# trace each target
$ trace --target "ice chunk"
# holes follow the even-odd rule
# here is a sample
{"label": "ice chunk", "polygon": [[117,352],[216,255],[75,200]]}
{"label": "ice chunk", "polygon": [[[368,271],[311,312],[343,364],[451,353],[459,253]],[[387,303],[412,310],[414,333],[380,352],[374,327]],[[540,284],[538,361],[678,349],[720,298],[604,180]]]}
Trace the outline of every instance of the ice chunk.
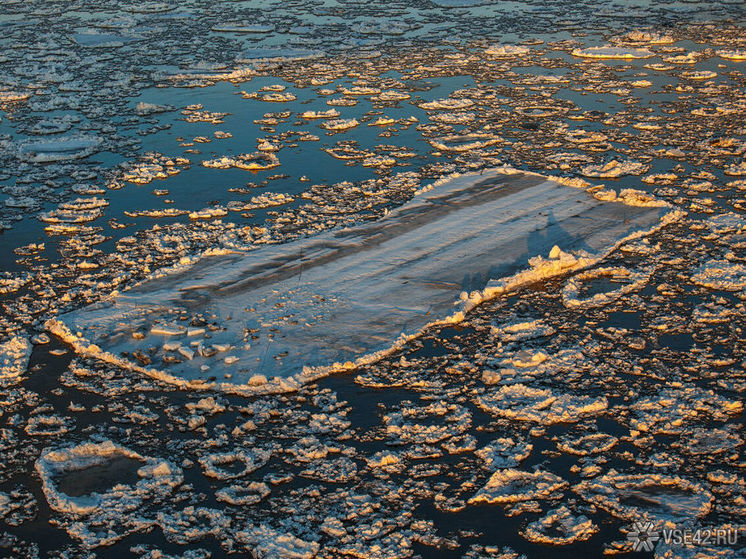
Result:
{"label": "ice chunk", "polygon": [[[563,303],[569,307],[593,307],[607,304],[629,293],[642,288],[650,279],[653,269],[634,271],[621,267],[602,267],[579,273],[570,279],[562,290]],[[584,283],[598,279],[611,278],[621,283],[616,288],[612,288],[583,297],[579,294]]]}
{"label": "ice chunk", "polygon": [[96,152],[102,142],[101,138],[93,136],[72,136],[68,137],[45,140],[26,141],[18,146],[18,157],[25,161],[36,163],[54,162],[84,158]]}
{"label": "ice chunk", "polygon": [[274,168],[280,165],[279,159],[274,153],[263,151],[258,151],[251,154],[243,154],[233,157],[225,156],[218,158],[209,160],[205,160],[201,163],[204,167],[221,169],[235,168],[253,171],[266,170]]}
{"label": "ice chunk", "polygon": [[306,111],[301,114],[301,117],[307,119],[319,119],[336,118],[340,116],[340,112],[335,109],[330,109],[326,111]]}
{"label": "ice chunk", "polygon": [[584,417],[597,415],[607,409],[608,403],[605,397],[578,396],[556,393],[550,389],[534,388],[521,384],[515,384],[501,387],[497,390],[476,398],[476,403],[484,410],[497,416],[522,421],[530,421],[548,424],[560,422],[575,422]]}
{"label": "ice chunk", "polygon": [[236,534],[236,539],[241,542],[257,557],[281,557],[289,559],[311,559],[316,556],[320,546],[315,542],[302,540],[291,534],[278,531],[264,524],[245,529]]}
{"label": "ice chunk", "polygon": [[610,470],[608,474],[592,480],[582,482],[572,489],[586,500],[620,518],[630,521],[681,522],[704,516],[710,511],[713,495],[703,485],[678,477],[673,477],[656,474],[625,474]]}
{"label": "ice chunk", "polygon": [[135,110],[138,115],[144,116],[175,110],[175,108],[169,105],[162,105],[149,103],[140,101],[136,106]]}
{"label": "ice chunk", "polygon": [[571,54],[577,57],[607,59],[642,59],[654,56],[653,52],[647,49],[640,49],[609,46],[600,46],[598,47],[591,47],[583,49],[574,49]]}
{"label": "ice chunk", "polygon": [[32,348],[27,339],[19,336],[15,336],[0,345],[0,380],[9,380],[16,379],[25,373]]}
{"label": "ice chunk", "polygon": [[598,527],[584,515],[575,516],[565,505],[548,512],[541,518],[528,524],[520,534],[531,542],[552,545],[569,545],[578,541],[585,541],[598,532]]}
{"label": "ice chunk", "polygon": [[639,175],[645,173],[649,168],[646,164],[633,161],[618,161],[615,159],[603,165],[588,165],[581,170],[583,176],[599,178],[617,178],[626,175]]}
{"label": "ice chunk", "polygon": [[215,492],[218,501],[227,503],[231,505],[242,506],[252,505],[259,502],[270,494],[270,489],[265,483],[252,481],[247,483],[230,485]]}
{"label": "ice chunk", "polygon": [[274,30],[274,26],[267,24],[251,24],[240,22],[231,23],[227,22],[225,23],[220,23],[215,25],[211,28],[213,32],[248,34],[260,34],[269,33]]}
{"label": "ice chunk", "polygon": [[555,329],[547,325],[543,320],[532,320],[534,321],[517,322],[503,326],[491,328],[491,334],[495,336],[503,342],[508,342],[521,341],[554,335]]}
{"label": "ice chunk", "polygon": [[447,98],[445,99],[440,99],[428,102],[424,102],[419,105],[423,110],[454,110],[472,107],[475,103],[470,99],[453,99]]}
{"label": "ice chunk", "polygon": [[488,47],[485,51],[485,55],[496,57],[504,57],[519,56],[528,54],[530,51],[529,47],[518,45],[495,45]]}
{"label": "ice chunk", "polygon": [[746,265],[738,263],[734,263],[724,260],[712,260],[702,264],[692,277],[692,281],[697,284],[706,287],[728,291],[738,291],[746,289]]}
{"label": "ice chunk", "polygon": [[470,504],[484,503],[495,504],[505,504],[540,499],[546,499],[557,497],[559,493],[570,485],[559,476],[547,471],[528,472],[514,469],[506,469],[495,472],[490,478],[485,486],[473,497],[468,500]]}
{"label": "ice chunk", "polygon": [[[76,311],[48,324],[76,346],[78,351],[118,364],[125,364],[120,352],[162,346],[163,341],[152,336],[185,334],[185,328],[167,326],[178,322],[182,309],[216,316],[220,329],[213,334],[213,343],[234,345],[231,355],[241,360],[231,365],[220,356],[214,358],[198,356],[189,361],[158,364],[159,356],[155,355],[152,369],[139,368],[143,373],[179,384],[197,386],[203,376],[200,366],[208,364],[212,376],[230,374],[232,381],[198,385],[229,390],[262,392],[292,389],[301,382],[376,359],[402,344],[430,323],[460,321],[468,310],[481,301],[532,281],[595,263],[598,256],[576,256],[563,252],[555,259],[529,258],[531,269],[495,283],[492,279],[525,268],[528,254],[546,254],[558,242],[567,250],[579,247],[604,253],[630,235],[636,236],[662,224],[663,209],[600,202],[583,190],[566,187],[537,175],[527,175],[508,168],[447,178],[421,190],[412,201],[390,212],[381,220],[285,244],[265,246],[247,253],[204,258],[193,267],[144,283],[101,305]],[[254,374],[294,379],[290,382],[274,380],[252,388],[246,384]],[[134,340],[131,331],[151,332],[143,340]],[[244,338],[250,329],[255,337],[249,346]],[[454,307],[463,290],[472,293]],[[318,335],[324,330],[326,342],[320,345]]]}
{"label": "ice chunk", "polygon": [[498,438],[483,448],[475,451],[475,454],[481,458],[485,463],[486,467],[491,470],[517,467],[531,452],[534,445],[521,441],[516,441],[512,438]]}
{"label": "ice chunk", "polygon": [[[203,468],[206,476],[221,480],[233,479],[245,476],[266,464],[272,453],[262,449],[241,450],[237,449],[231,452],[215,454],[211,454],[201,457],[199,461]],[[228,470],[227,467],[237,463],[240,467],[235,471]]]}
{"label": "ice chunk", "polygon": [[[156,523],[153,511],[148,509],[148,505],[155,504],[172,493],[175,487],[181,484],[183,478],[180,468],[164,460],[144,456],[108,440],[97,443],[90,442],[55,450],[46,449],[36,462],[36,470],[42,481],[42,488],[50,507],[63,515],[62,526],[85,546],[90,547],[112,543],[131,533],[146,530]],[[89,471],[91,481],[106,475],[113,476],[110,488],[105,490],[94,489],[71,495],[64,492],[61,485],[61,477],[72,474],[84,478]],[[135,469],[137,482],[133,483],[121,483],[116,477],[121,466],[115,465],[123,460]]]}
{"label": "ice chunk", "polygon": [[349,129],[358,126],[359,121],[353,118],[354,119],[334,119],[323,122],[320,126],[325,129],[335,131],[340,131]]}
{"label": "ice chunk", "polygon": [[717,55],[721,57],[726,59],[737,60],[746,60],[746,50],[728,50],[722,49],[717,51]]}

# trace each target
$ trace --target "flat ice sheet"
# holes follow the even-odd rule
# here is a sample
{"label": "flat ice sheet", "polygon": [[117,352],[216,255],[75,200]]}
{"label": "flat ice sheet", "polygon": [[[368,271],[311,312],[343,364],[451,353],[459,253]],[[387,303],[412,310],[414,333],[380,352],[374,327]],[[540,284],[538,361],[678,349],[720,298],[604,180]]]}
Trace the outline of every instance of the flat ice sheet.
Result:
{"label": "flat ice sheet", "polygon": [[[355,360],[391,346],[402,333],[412,335],[428,324],[453,314],[461,292],[483,289],[488,280],[503,277],[527,267],[528,257],[547,254],[556,243],[565,251],[582,249],[592,253],[604,252],[626,235],[656,226],[665,210],[659,207],[634,207],[615,202],[600,202],[583,190],[565,186],[535,175],[495,170],[448,179],[377,221],[285,244],[264,246],[248,253],[203,258],[190,269],[145,282],[105,302],[60,317],[67,329],[112,355],[128,352],[126,359],[138,365],[132,353],[139,350],[140,363],[176,379],[245,385],[253,375],[296,379],[304,367],[323,367]],[[198,316],[209,323],[204,332],[189,323]]]}

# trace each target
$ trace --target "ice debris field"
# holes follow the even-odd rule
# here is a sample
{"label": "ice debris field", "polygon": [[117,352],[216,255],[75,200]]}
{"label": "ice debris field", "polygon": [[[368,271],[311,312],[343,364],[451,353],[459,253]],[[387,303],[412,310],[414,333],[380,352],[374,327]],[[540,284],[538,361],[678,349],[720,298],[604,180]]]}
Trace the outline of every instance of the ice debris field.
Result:
{"label": "ice debris field", "polygon": [[[744,554],[746,512],[743,443],[746,302],[746,9],[738,2],[501,2],[441,0],[410,2],[114,2],[5,0],[0,7],[0,476],[0,557],[262,558],[577,557],[738,558]],[[670,529],[714,529],[740,534],[739,542],[700,541],[687,547],[661,538],[645,553],[635,548],[635,522]]]}

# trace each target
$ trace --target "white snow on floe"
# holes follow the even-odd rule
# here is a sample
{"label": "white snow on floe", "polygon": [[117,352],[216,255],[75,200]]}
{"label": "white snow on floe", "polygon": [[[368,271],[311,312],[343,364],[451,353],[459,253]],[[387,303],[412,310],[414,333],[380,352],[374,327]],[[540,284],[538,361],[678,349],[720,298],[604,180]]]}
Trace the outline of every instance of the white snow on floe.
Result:
{"label": "white snow on floe", "polygon": [[[242,392],[272,392],[293,390],[299,383],[382,357],[430,324],[459,321],[477,303],[528,283],[588,266],[623,240],[661,226],[664,209],[602,202],[582,190],[507,168],[447,178],[424,189],[412,200],[378,221],[347,229],[332,231],[288,244],[267,246],[242,254],[202,259],[191,269],[146,282],[107,301],[48,322],[49,328],[75,346],[78,352],[124,366],[184,387],[211,388]],[[169,342],[188,348],[190,360],[170,354],[166,364],[154,366],[168,354],[160,330],[197,314],[213,322],[209,339],[203,336],[186,339],[182,328],[169,335]],[[163,348],[153,356],[154,365],[146,368],[120,356],[121,352],[150,347]],[[557,248],[549,257],[527,258],[534,253],[547,254],[556,243],[566,248],[596,252],[574,256]]]}

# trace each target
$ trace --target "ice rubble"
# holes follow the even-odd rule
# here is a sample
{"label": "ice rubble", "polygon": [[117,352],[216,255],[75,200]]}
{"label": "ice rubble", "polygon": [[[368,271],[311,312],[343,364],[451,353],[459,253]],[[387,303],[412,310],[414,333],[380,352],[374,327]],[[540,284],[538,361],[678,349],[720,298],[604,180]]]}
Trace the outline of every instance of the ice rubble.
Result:
{"label": "ice rubble", "polygon": [[[241,392],[263,392],[293,389],[301,382],[379,358],[397,347],[430,323],[458,321],[479,302],[529,282],[589,265],[599,256],[574,256],[556,248],[550,256],[530,259],[531,269],[497,281],[491,279],[525,266],[527,253],[545,253],[558,241],[567,248],[580,247],[603,253],[630,235],[635,237],[666,222],[664,208],[602,203],[583,191],[509,169],[500,169],[447,178],[420,191],[419,195],[378,222],[339,231],[333,231],[290,244],[269,246],[248,253],[200,261],[194,269],[145,283],[102,304],[50,321],[49,329],[74,345],[77,351],[184,386],[210,387]],[[163,328],[181,320],[184,312],[211,317],[210,333],[180,341],[190,358],[174,358],[163,345]],[[141,365],[119,357],[121,351],[136,352],[139,345],[165,348]],[[317,339],[318,328],[324,328],[330,342],[320,347]],[[222,344],[231,347],[230,362],[218,347]],[[157,367],[147,366],[153,360],[164,364]],[[183,336],[181,326],[172,335]],[[281,377],[268,383],[266,376]]]}
{"label": "ice rubble", "polygon": [[0,381],[13,381],[25,373],[32,348],[30,342],[25,338],[20,336],[16,336],[0,344]]}

